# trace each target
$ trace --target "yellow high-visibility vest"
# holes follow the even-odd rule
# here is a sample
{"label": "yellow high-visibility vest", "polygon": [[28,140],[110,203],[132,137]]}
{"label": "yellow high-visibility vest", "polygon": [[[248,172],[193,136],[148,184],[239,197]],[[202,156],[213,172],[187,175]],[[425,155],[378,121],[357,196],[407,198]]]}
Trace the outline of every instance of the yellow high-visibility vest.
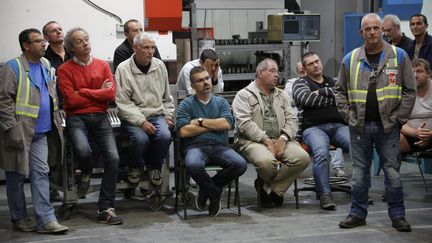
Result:
{"label": "yellow high-visibility vest", "polygon": [[[19,57],[15,58],[18,68],[18,85],[16,101],[15,106],[15,113],[18,115],[29,116],[27,117],[37,118],[39,113],[40,105],[29,104],[30,96],[30,89],[31,85],[29,75],[28,77],[28,72],[24,71],[22,64]],[[52,72],[51,67],[49,61],[45,58],[41,58],[42,63],[49,73]],[[53,102],[54,106],[54,110],[58,110],[56,98],[54,98]]]}
{"label": "yellow high-visibility vest", "polygon": [[[348,89],[348,93],[349,101],[355,103],[366,103],[367,93],[367,89],[363,90],[358,88],[358,79],[360,67],[362,61],[358,60],[356,64],[354,64],[354,60],[358,59],[359,53],[360,48],[356,48],[356,49],[352,51],[350,58],[350,89]],[[399,85],[388,85],[384,87],[376,89],[377,96],[377,100],[380,101],[387,99],[401,99],[401,95],[402,87]],[[397,51],[395,46],[391,46],[395,55],[395,58],[391,58],[387,61],[386,65],[388,69],[397,69],[398,65]]]}

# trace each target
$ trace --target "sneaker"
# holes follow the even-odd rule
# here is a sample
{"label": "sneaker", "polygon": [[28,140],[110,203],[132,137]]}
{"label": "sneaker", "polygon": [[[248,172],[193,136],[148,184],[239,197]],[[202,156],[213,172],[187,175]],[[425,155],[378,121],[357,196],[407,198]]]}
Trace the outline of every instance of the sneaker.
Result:
{"label": "sneaker", "polygon": [[220,192],[217,198],[213,200],[210,200],[209,209],[209,216],[211,217],[215,217],[220,214],[221,208],[221,204],[222,192]]}
{"label": "sneaker", "polygon": [[270,200],[271,200],[276,207],[279,207],[283,205],[284,198],[283,196],[279,196],[279,195],[272,191],[269,195]]}
{"label": "sneaker", "polygon": [[20,220],[13,224],[13,229],[17,231],[28,232],[33,232],[37,230],[37,226],[36,225],[29,216]]}
{"label": "sneaker", "polygon": [[337,177],[346,177],[346,174],[343,167],[338,167],[340,168],[335,168],[334,171],[334,175]]}
{"label": "sneaker", "polygon": [[59,193],[56,189],[50,188],[50,202],[60,202],[61,200],[60,194]]}
{"label": "sneaker", "polygon": [[77,194],[79,199],[85,198],[85,196],[89,190],[91,177],[91,173],[82,173],[81,177],[77,183]]}
{"label": "sneaker", "polygon": [[352,228],[360,226],[362,226],[366,225],[366,223],[365,219],[362,219],[357,217],[353,215],[348,215],[346,219],[342,221],[340,221],[339,226],[341,228]]}
{"label": "sneaker", "polygon": [[206,205],[208,197],[205,194],[202,190],[199,190],[195,201],[195,205],[197,209],[197,210],[201,211],[205,210]]}
{"label": "sneaker", "polygon": [[123,224],[123,220],[116,215],[115,210],[114,208],[107,208],[109,209],[102,210],[98,210],[97,221],[99,223],[103,223],[111,225],[118,225]]}
{"label": "sneaker", "polygon": [[161,175],[161,171],[156,169],[152,170],[150,170],[150,174],[149,172],[151,184],[156,188],[160,188],[162,184],[163,179]]}
{"label": "sneaker", "polygon": [[135,184],[139,183],[140,179],[141,172],[139,168],[129,168],[127,175],[127,179],[129,183],[134,184]]}
{"label": "sneaker", "polygon": [[406,221],[405,217],[398,217],[400,218],[393,219],[392,222],[392,227],[396,229],[397,231],[404,232],[411,232],[411,228],[410,224]]}
{"label": "sneaker", "polygon": [[332,196],[331,193],[322,193],[320,197],[320,206],[322,209],[329,210],[333,210],[336,206],[336,204],[335,204]]}
{"label": "sneaker", "polygon": [[52,234],[63,233],[69,230],[70,229],[66,226],[60,224],[56,221],[51,221],[43,226],[39,229],[37,231],[38,233],[45,234]]}

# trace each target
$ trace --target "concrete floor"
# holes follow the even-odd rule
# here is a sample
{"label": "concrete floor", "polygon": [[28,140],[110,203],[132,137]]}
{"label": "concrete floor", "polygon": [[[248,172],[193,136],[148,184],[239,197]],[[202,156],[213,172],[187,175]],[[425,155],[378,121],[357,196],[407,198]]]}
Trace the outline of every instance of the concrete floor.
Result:
{"label": "concrete floor", "polygon": [[[375,203],[370,206],[366,226],[353,229],[342,229],[338,228],[338,222],[346,217],[350,204],[350,199],[348,193],[338,192],[333,193],[337,206],[336,211],[327,211],[321,210],[313,192],[300,192],[300,209],[296,209],[292,188],[286,193],[284,205],[280,208],[266,209],[259,211],[256,206],[256,194],[253,185],[256,174],[252,164],[240,179],[240,187],[242,211],[242,216],[238,217],[235,211],[223,209],[220,215],[215,218],[208,217],[206,213],[195,211],[191,205],[188,211],[191,217],[185,221],[173,212],[174,199],[168,198],[162,211],[152,212],[146,199],[137,195],[131,199],[123,199],[120,192],[116,203],[117,214],[123,218],[125,223],[119,226],[112,226],[95,223],[96,211],[97,192],[87,195],[87,199],[79,201],[68,220],[61,222],[70,228],[69,233],[62,235],[43,235],[35,233],[24,233],[13,231],[10,223],[4,185],[0,186],[0,242],[125,242],[280,242],[432,242],[432,174],[426,175],[430,189],[429,193],[425,191],[416,165],[411,163],[402,163],[402,177],[404,181],[407,220],[411,223],[413,232],[409,233],[401,233],[394,230],[387,215],[386,203],[380,200],[383,190],[383,176],[373,176],[370,194]],[[301,176],[306,177],[312,175],[309,167]],[[61,203],[55,203],[57,209]],[[348,161],[346,167],[351,167]],[[26,202],[31,202],[29,197]]]}

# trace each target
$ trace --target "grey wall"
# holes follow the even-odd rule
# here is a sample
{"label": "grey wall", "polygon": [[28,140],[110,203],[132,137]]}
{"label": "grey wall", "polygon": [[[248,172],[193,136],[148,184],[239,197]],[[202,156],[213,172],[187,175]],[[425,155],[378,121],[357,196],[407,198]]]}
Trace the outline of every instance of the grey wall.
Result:
{"label": "grey wall", "polygon": [[301,5],[302,10],[309,10],[313,13],[321,13],[321,41],[312,43],[309,44],[309,51],[317,52],[321,59],[324,67],[324,74],[332,77],[337,76],[340,63],[343,57],[343,41],[344,39],[343,32],[344,12],[363,12],[363,4],[358,1],[334,0],[327,0],[319,1],[320,5],[314,0],[302,0]]}

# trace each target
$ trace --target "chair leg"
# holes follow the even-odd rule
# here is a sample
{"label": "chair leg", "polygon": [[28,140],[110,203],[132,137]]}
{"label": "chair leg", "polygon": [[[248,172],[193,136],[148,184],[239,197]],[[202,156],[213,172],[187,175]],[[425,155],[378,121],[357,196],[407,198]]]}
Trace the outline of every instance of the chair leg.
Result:
{"label": "chair leg", "polygon": [[227,209],[231,208],[230,207],[231,197],[231,193],[232,181],[230,181],[230,183],[228,185],[228,192],[227,205]]}
{"label": "chair leg", "polygon": [[421,167],[421,161],[417,154],[415,154],[417,163],[418,165],[419,170],[421,174],[423,181],[426,192],[428,192],[428,190],[426,182],[423,171]]}
{"label": "chair leg", "polygon": [[237,204],[238,210],[238,216],[241,216],[241,207],[240,203],[239,186],[239,178],[237,177],[235,181],[236,186],[235,191],[235,197],[234,201],[235,200],[234,204]]}
{"label": "chair leg", "polygon": [[297,179],[295,179],[294,182],[294,193],[296,204],[296,209],[299,209],[299,205],[298,192]]}
{"label": "chair leg", "polygon": [[257,178],[254,183],[255,188],[257,193],[257,211],[260,211],[261,209],[261,196],[262,198],[261,191],[261,186],[262,186],[260,182],[260,179],[257,175]]}
{"label": "chair leg", "polygon": [[175,200],[174,210],[176,214],[178,210],[178,197],[180,192],[179,187],[179,183],[180,177],[178,169],[175,169],[175,189],[176,193]]}
{"label": "chair leg", "polygon": [[181,168],[182,180],[182,189],[181,187],[182,192],[183,206],[184,220],[187,220],[187,207],[186,190],[186,172],[184,167]]}

